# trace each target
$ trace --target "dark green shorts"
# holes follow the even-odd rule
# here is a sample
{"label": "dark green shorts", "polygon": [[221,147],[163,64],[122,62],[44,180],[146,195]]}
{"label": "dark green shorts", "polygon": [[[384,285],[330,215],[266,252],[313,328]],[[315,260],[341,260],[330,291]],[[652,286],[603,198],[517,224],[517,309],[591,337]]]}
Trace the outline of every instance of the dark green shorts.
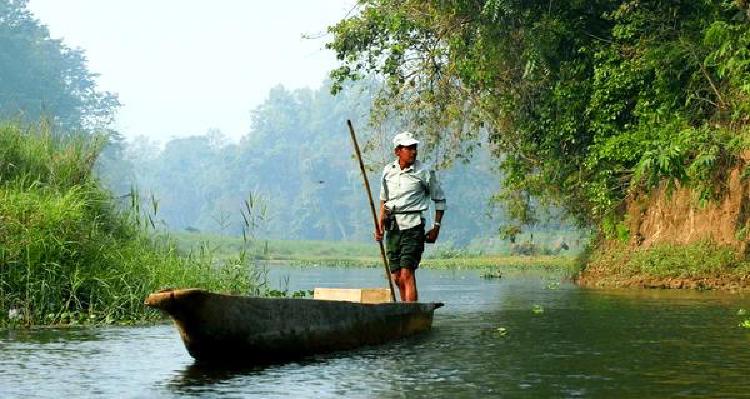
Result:
{"label": "dark green shorts", "polygon": [[386,243],[389,260],[389,268],[392,273],[397,271],[402,268],[412,269],[413,270],[418,268],[424,248],[425,234],[424,223],[406,230],[391,230],[386,232]]}

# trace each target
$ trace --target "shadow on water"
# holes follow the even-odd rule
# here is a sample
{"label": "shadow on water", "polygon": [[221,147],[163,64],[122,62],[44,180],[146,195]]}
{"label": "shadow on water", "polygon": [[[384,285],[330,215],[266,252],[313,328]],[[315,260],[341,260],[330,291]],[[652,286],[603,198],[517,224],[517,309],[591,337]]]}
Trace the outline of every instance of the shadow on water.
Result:
{"label": "shadow on water", "polygon": [[177,389],[189,387],[195,387],[219,384],[238,377],[261,373],[265,370],[274,365],[251,365],[253,366],[207,364],[198,362],[194,362],[178,372],[172,380],[169,385]]}
{"label": "shadow on water", "polygon": [[292,370],[309,367],[320,367],[326,363],[326,359],[318,359],[314,357],[309,357],[304,359],[280,361],[269,363],[249,365],[235,364],[222,364],[194,362],[177,371],[165,385],[168,390],[177,395],[196,395],[201,396],[218,392],[225,394],[240,393],[242,388],[236,389],[245,385],[245,381],[274,380],[274,376],[285,373],[286,370]]}

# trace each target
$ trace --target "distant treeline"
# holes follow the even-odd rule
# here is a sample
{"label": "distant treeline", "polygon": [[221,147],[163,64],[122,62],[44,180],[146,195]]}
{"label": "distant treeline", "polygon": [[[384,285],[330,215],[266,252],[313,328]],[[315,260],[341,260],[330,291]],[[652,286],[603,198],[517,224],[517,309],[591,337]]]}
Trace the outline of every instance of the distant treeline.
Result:
{"label": "distant treeline", "polygon": [[[103,159],[101,175],[117,193],[128,193],[130,184],[136,185],[145,201],[152,197],[159,203],[156,219],[164,223],[169,229],[237,234],[241,232],[243,203],[250,197],[265,206],[260,233],[269,238],[347,240],[363,240],[372,237],[372,220],[366,195],[345,121],[352,118],[362,144],[366,147],[370,181],[376,202],[383,165],[393,160],[389,142],[397,128],[391,126],[375,131],[368,123],[371,100],[370,83],[351,86],[346,92],[333,97],[327,84],[317,90],[303,89],[290,91],[279,85],[272,89],[264,103],[253,111],[249,132],[237,143],[230,142],[216,130],[201,136],[172,139],[161,148],[144,138],[119,145],[119,155]],[[503,219],[501,211],[493,208],[492,196],[499,188],[499,177],[486,148],[478,148],[473,155],[473,162],[444,165],[437,150],[421,152],[420,158],[444,168],[439,171],[449,202],[442,239],[464,244],[475,238],[497,236],[497,228]],[[426,132],[416,129],[416,136],[426,136]]]}

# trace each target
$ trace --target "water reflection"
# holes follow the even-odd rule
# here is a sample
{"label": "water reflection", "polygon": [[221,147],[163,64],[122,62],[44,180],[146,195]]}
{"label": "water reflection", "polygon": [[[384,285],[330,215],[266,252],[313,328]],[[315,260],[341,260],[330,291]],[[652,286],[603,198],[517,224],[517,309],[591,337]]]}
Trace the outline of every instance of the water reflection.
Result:
{"label": "water reflection", "polygon": [[224,365],[213,363],[208,363],[194,362],[186,366],[174,376],[168,385],[178,391],[187,388],[227,383],[228,381],[242,377],[260,375],[270,369],[271,370],[283,366],[291,366],[295,365],[304,366],[315,366],[323,365],[325,362],[312,357],[308,357],[297,361],[281,361],[278,363],[255,365],[240,365],[234,364]]}
{"label": "water reflection", "polygon": [[260,366],[242,367],[240,366],[226,367],[196,363],[192,363],[180,371],[171,379],[167,385],[173,391],[179,393],[193,392],[197,388],[208,386],[220,385],[238,377],[256,374],[266,369],[271,366]]}
{"label": "water reflection", "polygon": [[76,341],[89,341],[98,339],[100,335],[100,330],[96,328],[84,327],[70,327],[68,328],[56,328],[16,329],[0,330],[0,342],[21,341],[31,344],[45,344]]}

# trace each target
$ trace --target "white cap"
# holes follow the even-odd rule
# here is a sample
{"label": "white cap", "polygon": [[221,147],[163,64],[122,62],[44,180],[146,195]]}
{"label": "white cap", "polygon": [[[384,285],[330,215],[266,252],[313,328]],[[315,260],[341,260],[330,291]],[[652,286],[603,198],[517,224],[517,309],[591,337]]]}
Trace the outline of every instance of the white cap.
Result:
{"label": "white cap", "polygon": [[393,140],[394,148],[401,146],[409,146],[419,144],[419,141],[413,138],[412,133],[408,132],[403,132],[394,136]]}

